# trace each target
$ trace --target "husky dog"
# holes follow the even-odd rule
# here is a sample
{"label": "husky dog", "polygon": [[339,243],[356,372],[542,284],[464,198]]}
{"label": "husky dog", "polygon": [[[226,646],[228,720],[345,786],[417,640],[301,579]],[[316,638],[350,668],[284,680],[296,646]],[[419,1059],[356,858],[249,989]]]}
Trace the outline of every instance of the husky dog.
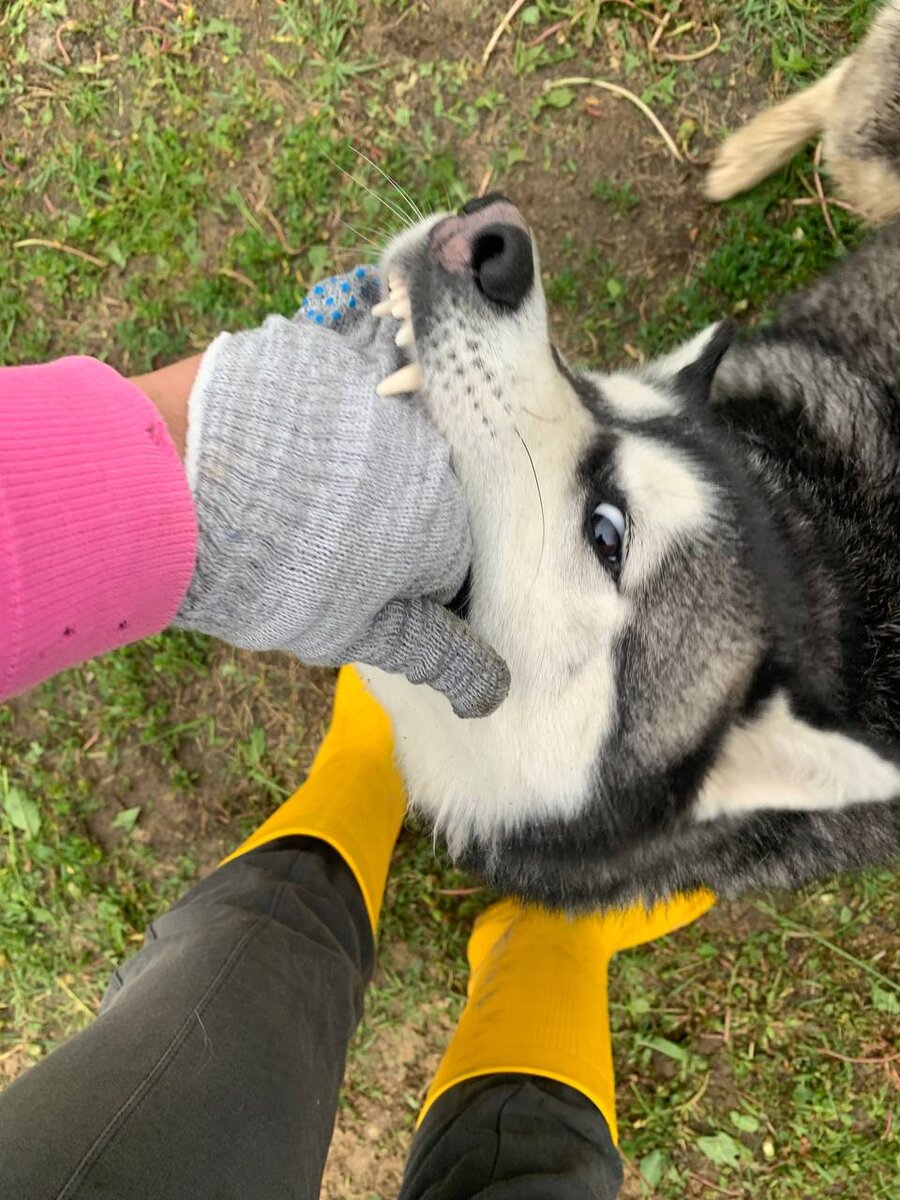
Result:
{"label": "husky dog", "polygon": [[380,386],[383,394],[416,391],[448,440],[469,507],[474,549],[471,577],[458,605],[473,629],[503,655],[512,673],[509,697],[486,719],[460,720],[442,695],[397,676],[362,668],[393,719],[400,762],[414,805],[429,817],[455,857],[506,891],[563,908],[615,906],[704,886],[728,896],[754,886],[794,886],[840,870],[893,861],[900,848],[900,227],[893,227],[784,309],[770,328],[733,343],[730,328],[716,325],[646,368],[607,373],[573,370],[553,347],[532,237],[518,209],[499,196],[467,203],[459,215],[430,218],[393,241],[383,263],[392,294],[376,311],[402,320],[397,339],[409,361]]}
{"label": "husky dog", "polygon": [[785,163],[813,137],[824,133],[824,160],[840,195],[871,222],[883,222],[900,214],[900,0],[890,0],[877,15],[863,43],[817,83],[758,115],[720,147],[706,180],[706,195],[720,202],[755,185]]}

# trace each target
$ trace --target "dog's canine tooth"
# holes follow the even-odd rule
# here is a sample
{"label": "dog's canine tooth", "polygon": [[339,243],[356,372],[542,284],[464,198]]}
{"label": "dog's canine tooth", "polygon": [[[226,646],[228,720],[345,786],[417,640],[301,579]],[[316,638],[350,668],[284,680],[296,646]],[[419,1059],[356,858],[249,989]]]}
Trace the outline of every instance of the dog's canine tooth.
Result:
{"label": "dog's canine tooth", "polygon": [[418,363],[411,363],[394,372],[379,384],[376,391],[379,396],[384,397],[417,391],[422,386],[423,378],[421,368]]}
{"label": "dog's canine tooth", "polygon": [[387,277],[388,288],[391,290],[395,290],[403,286],[403,281],[401,276],[396,273],[389,273]]}
{"label": "dog's canine tooth", "polygon": [[408,322],[404,322],[402,325],[395,338],[396,345],[401,348],[408,348],[414,344],[414,334],[412,325]]}
{"label": "dog's canine tooth", "polygon": [[391,315],[393,303],[393,301],[389,298],[376,303],[371,310],[373,316],[378,317],[385,317]]}
{"label": "dog's canine tooth", "polygon": [[391,312],[394,317],[399,320],[411,320],[412,316],[411,303],[408,297],[404,297],[392,303]]}

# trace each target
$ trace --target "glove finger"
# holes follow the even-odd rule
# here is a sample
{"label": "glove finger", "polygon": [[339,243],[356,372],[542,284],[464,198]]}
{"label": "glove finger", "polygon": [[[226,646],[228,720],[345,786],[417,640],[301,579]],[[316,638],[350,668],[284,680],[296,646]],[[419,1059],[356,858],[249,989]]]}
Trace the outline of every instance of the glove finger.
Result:
{"label": "glove finger", "polygon": [[508,694],[510,683],[509,670],[504,660],[462,621],[441,605],[431,600],[419,598],[409,601],[391,600],[378,613],[365,637],[348,651],[348,657],[388,671],[403,673],[413,684],[426,683],[447,697],[456,715],[463,718],[485,717],[494,711]]}
{"label": "glove finger", "polygon": [[308,319],[319,325],[344,333],[351,331],[359,324],[360,318],[369,314],[372,307],[380,299],[381,289],[377,267],[360,265],[346,274],[330,277],[315,284],[308,292],[293,319],[300,322]]}

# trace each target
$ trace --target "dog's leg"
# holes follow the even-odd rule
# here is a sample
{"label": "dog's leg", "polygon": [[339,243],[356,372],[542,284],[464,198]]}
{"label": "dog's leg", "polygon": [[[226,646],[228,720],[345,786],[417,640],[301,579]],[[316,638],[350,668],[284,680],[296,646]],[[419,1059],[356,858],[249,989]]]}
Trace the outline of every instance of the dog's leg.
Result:
{"label": "dog's leg", "polygon": [[900,175],[890,163],[874,159],[858,158],[832,153],[829,148],[829,140],[826,136],[825,156],[828,172],[834,183],[837,194],[849,202],[864,219],[875,225],[894,219],[900,213]]}
{"label": "dog's leg", "polygon": [[852,56],[843,60],[820,81],[773,107],[764,111],[727,139],[719,149],[705,182],[705,193],[711,200],[722,201],[752,187],[789,160],[815,135],[827,127],[832,106],[836,101],[839,89],[854,60]]}

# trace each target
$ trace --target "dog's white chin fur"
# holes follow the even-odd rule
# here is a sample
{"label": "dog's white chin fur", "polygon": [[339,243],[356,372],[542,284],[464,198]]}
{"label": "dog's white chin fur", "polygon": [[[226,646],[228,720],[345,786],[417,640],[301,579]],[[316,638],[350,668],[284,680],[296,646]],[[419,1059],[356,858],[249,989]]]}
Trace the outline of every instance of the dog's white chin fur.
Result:
{"label": "dog's white chin fur", "polygon": [[[591,773],[613,717],[612,642],[626,607],[592,555],[571,555],[568,548],[585,540],[579,526],[582,504],[571,469],[591,433],[591,422],[565,378],[555,368],[544,336],[545,363],[537,363],[538,351],[519,354],[519,370],[505,371],[505,385],[488,429],[463,396],[464,384],[451,382],[437,395],[424,362],[426,404],[454,449],[454,461],[469,502],[474,547],[473,592],[469,618],[474,631],[497,650],[511,669],[511,692],[496,712],[479,720],[457,719],[446,699],[425,685],[413,686],[403,678],[363,668],[371,688],[393,718],[399,760],[414,805],[430,819],[454,852],[472,837],[487,843],[529,821],[573,817],[587,801]],[[512,417],[503,409],[517,394],[523,405]],[[527,378],[539,380],[537,388],[525,387]],[[537,438],[535,426],[546,423]]]}

